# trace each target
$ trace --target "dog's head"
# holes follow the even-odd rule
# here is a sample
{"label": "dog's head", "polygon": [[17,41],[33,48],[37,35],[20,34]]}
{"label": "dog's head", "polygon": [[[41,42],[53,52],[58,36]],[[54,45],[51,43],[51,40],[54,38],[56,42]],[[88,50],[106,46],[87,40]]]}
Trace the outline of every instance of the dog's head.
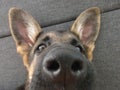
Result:
{"label": "dog's head", "polygon": [[95,7],[88,9],[82,13],[80,15],[75,21],[72,26],[70,30],[65,30],[67,31],[61,30],[57,31],[53,30],[47,31],[43,31],[40,26],[34,18],[26,12],[20,9],[14,8],[10,9],[9,14],[9,20],[11,32],[14,39],[16,43],[17,49],[18,52],[22,55],[24,63],[28,71],[28,78],[26,86],[26,90],[91,90],[92,88],[92,84],[94,80],[94,70],[91,61],[93,57],[93,51],[95,46],[95,42],[97,38],[99,32],[100,26],[100,12],[99,8]]}

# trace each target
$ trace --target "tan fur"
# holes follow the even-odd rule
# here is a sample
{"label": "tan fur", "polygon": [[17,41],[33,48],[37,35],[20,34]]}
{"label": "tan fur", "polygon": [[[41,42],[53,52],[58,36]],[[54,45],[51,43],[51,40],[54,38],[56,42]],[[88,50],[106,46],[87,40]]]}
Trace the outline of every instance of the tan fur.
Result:
{"label": "tan fur", "polygon": [[93,28],[94,30],[93,36],[91,36],[90,41],[89,43],[82,42],[83,44],[86,48],[87,54],[86,54],[89,60],[91,61],[93,58],[93,53],[95,46],[95,42],[98,36],[100,28],[100,9],[97,7],[94,7],[90,8],[81,13],[78,17],[73,24],[71,28],[71,31],[75,33],[80,39],[81,40],[82,35],[81,31],[78,30],[81,29],[82,29],[84,24],[84,21],[86,18],[87,17],[90,15],[91,15],[91,17],[95,18],[96,22],[96,26]]}
{"label": "tan fur", "polygon": [[[25,50],[22,49],[26,49],[28,49],[23,46],[18,46],[20,45],[16,46],[17,48],[17,52],[22,56],[23,60],[23,62],[25,66],[27,69],[28,71],[29,69],[29,61],[28,56],[29,52],[28,51],[30,50],[26,50],[26,53]],[[24,47],[25,48],[23,48],[23,47]]]}

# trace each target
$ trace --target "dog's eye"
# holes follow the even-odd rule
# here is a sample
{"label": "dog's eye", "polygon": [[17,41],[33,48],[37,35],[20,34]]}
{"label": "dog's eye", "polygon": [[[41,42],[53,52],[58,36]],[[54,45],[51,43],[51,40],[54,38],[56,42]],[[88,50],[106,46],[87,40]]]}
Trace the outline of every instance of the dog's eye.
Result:
{"label": "dog's eye", "polygon": [[43,50],[46,48],[46,45],[42,44],[38,46],[37,51],[41,52]]}
{"label": "dog's eye", "polygon": [[76,46],[76,47],[81,53],[85,53],[85,51],[83,47],[79,45]]}
{"label": "dog's eye", "polygon": [[72,39],[70,43],[75,46],[76,46],[77,42],[77,40],[73,39]]}

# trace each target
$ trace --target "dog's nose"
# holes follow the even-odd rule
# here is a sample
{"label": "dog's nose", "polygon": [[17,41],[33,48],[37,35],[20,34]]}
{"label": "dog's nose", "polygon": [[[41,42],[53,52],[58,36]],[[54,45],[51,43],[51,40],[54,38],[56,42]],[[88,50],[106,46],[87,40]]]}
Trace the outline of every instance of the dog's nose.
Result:
{"label": "dog's nose", "polygon": [[[45,60],[47,61],[43,63],[45,63],[44,68],[44,70],[48,73],[50,73],[56,75],[60,73],[61,69],[65,70],[68,69],[69,69],[70,73],[75,75],[76,73],[76,75],[80,72],[82,71],[83,67],[83,62],[79,60],[74,60],[76,59],[72,60],[73,62],[71,64],[67,63],[67,61],[69,62],[69,61],[68,59],[65,64],[63,64],[60,60],[54,59],[48,59],[50,60]],[[77,72],[78,72],[78,73],[77,74]]]}
{"label": "dog's nose", "polygon": [[87,71],[86,70],[86,66],[84,60],[82,60],[81,56],[79,54],[68,51],[63,51],[65,52],[56,52],[52,53],[47,56],[46,57],[43,62],[43,70],[47,78],[53,80],[58,81],[58,82],[63,80],[64,82],[65,78],[67,82],[68,81],[69,83],[70,79],[72,81],[76,81],[76,80],[81,78],[81,79],[85,77]]}

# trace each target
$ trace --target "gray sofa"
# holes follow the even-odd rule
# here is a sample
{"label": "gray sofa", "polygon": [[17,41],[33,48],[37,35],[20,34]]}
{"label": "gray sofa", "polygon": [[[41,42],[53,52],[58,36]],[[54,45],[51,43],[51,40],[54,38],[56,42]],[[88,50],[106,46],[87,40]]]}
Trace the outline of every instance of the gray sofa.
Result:
{"label": "gray sofa", "polygon": [[97,6],[101,9],[102,13],[102,18],[100,34],[96,44],[96,47],[94,53],[94,58],[93,62],[97,72],[97,78],[96,83],[95,90],[120,90],[120,8],[120,0],[0,0],[0,90],[15,90],[15,88],[19,86],[25,82],[26,75],[26,71],[23,65],[21,57],[17,54],[15,46],[15,43],[14,43],[9,30],[8,19],[8,12],[9,8],[14,7],[22,8],[23,9],[29,12],[40,24],[44,30],[48,30],[55,29],[53,30],[65,29],[63,30],[69,29],[76,17],[84,10],[90,7]]}

